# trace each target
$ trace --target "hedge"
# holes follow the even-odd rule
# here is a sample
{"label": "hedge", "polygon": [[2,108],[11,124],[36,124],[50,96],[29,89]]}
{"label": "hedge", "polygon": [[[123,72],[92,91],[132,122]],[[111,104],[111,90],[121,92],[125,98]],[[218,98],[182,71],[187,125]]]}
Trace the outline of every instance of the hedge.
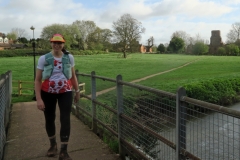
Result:
{"label": "hedge", "polygon": [[238,95],[240,94],[240,79],[235,78],[233,79],[224,79],[220,80],[218,79],[214,79],[202,82],[194,83],[183,86],[185,88],[187,96],[192,98],[208,102],[221,105],[228,105],[233,103],[237,101],[239,101]]}
{"label": "hedge", "polygon": [[[33,49],[11,49],[9,50],[0,50],[0,57],[11,57],[28,56],[33,56]],[[90,50],[69,50],[70,53],[74,55],[89,55],[104,54],[109,53],[104,51]],[[42,55],[47,53],[51,51],[52,50],[48,50],[36,49],[35,51],[35,55]]]}

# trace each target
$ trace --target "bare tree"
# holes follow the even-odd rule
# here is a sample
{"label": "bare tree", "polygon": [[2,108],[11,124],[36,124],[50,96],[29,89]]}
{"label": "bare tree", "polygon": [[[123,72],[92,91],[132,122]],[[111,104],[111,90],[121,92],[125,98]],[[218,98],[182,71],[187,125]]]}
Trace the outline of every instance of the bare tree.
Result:
{"label": "bare tree", "polygon": [[11,33],[15,33],[17,37],[18,38],[27,37],[27,34],[25,29],[17,28],[13,28],[11,31]]}
{"label": "bare tree", "polygon": [[186,48],[190,43],[191,45],[191,39],[189,38],[191,38],[189,34],[188,35],[185,31],[181,31],[180,29],[180,31],[176,31],[172,34],[171,39],[174,37],[176,37],[180,38],[184,40],[185,46]]}
{"label": "bare tree", "polygon": [[194,39],[194,43],[200,42],[204,43],[204,40],[199,33],[197,33]]}
{"label": "bare tree", "polygon": [[227,35],[227,43],[235,43],[239,38],[240,40],[240,22],[235,22],[237,23],[232,24],[232,28]]}
{"label": "bare tree", "polygon": [[197,42],[206,43],[204,44],[209,44],[209,40],[204,40],[198,32],[195,36],[196,37],[189,37],[188,40],[189,44],[192,44],[193,45],[197,43]]}
{"label": "bare tree", "polygon": [[134,42],[139,41],[141,38],[141,34],[145,32],[145,28],[143,27],[142,26],[141,22],[140,22],[135,19],[129,14],[124,14],[115,22],[113,22],[113,35],[115,36],[115,40],[118,44],[120,48],[123,53],[123,57],[126,58],[127,56],[126,54],[127,50],[131,48],[134,44]]}
{"label": "bare tree", "polygon": [[151,37],[147,40],[146,52],[150,52],[150,47],[151,49],[154,44],[154,40],[153,36]]}
{"label": "bare tree", "polygon": [[200,42],[205,43],[203,42],[210,43],[206,41],[205,41],[198,32],[195,36],[196,37],[192,37],[184,31],[177,31],[173,33],[171,37],[171,38],[176,37],[178,37],[184,40],[185,45],[185,49],[188,45],[192,44],[193,45],[198,42]]}
{"label": "bare tree", "polygon": [[189,44],[194,44],[195,42],[194,43],[194,38],[193,37],[189,37],[188,40]]}

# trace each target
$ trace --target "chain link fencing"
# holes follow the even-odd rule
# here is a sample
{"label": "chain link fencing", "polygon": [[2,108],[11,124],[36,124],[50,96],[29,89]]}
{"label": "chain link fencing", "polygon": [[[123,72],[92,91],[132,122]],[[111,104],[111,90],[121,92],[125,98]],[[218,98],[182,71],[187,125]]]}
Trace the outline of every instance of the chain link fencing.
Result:
{"label": "chain link fencing", "polygon": [[6,132],[9,122],[10,110],[11,105],[12,89],[12,73],[13,72],[9,71],[4,74],[1,74],[0,81],[0,159],[2,159],[3,158],[4,148],[6,141]]}

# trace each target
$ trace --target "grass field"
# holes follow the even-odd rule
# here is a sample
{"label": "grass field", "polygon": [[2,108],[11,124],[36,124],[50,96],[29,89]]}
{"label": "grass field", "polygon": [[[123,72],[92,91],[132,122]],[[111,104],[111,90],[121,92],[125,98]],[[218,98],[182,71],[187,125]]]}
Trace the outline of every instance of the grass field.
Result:
{"label": "grass field", "polygon": [[240,64],[239,66],[240,57],[228,57],[220,56],[222,57],[216,56],[199,56],[197,61],[194,62],[189,65],[179,69],[173,71],[166,74],[160,75],[145,81],[140,82],[140,84],[167,91],[175,93],[177,88],[186,84],[214,79],[240,78]]}
{"label": "grass field", "polygon": [[[192,63],[186,66],[167,73],[156,76],[140,82],[139,84],[175,93],[177,88],[185,84],[200,81],[204,81],[210,79],[212,79],[240,77],[240,64],[239,66],[240,57],[232,56],[197,56],[173,54],[130,54],[127,59],[119,58],[119,53],[112,53],[105,55],[77,56],[75,56],[75,61],[76,65],[74,69],[78,69],[82,73],[90,74],[92,70],[95,71],[97,75],[116,79],[114,78],[119,74],[123,75],[123,81],[130,81],[147,76],[175,68],[183,65],[191,61]],[[33,57],[13,57],[9,58],[0,58],[0,74],[4,73],[9,70],[11,70],[13,75],[13,80],[33,81],[34,78],[33,73]],[[36,65],[38,58],[40,57],[36,57]]]}
{"label": "grass field", "polygon": [[[115,78],[119,73],[123,76],[125,80],[129,81],[159,72],[167,70],[184,64],[188,62],[200,58],[195,56],[175,55],[171,55],[139,54],[131,54],[127,59],[119,58],[118,57],[119,54],[113,54],[102,55],[80,56],[75,56],[75,62],[76,64],[75,69],[77,69],[83,73],[91,73],[91,71],[96,71],[97,75],[106,76],[106,77]],[[33,80],[33,57],[15,57],[11,58],[1,58],[0,61],[1,66],[0,71],[2,73],[8,70],[12,70],[13,76],[13,80]],[[40,57],[36,57],[36,64],[38,59]]]}

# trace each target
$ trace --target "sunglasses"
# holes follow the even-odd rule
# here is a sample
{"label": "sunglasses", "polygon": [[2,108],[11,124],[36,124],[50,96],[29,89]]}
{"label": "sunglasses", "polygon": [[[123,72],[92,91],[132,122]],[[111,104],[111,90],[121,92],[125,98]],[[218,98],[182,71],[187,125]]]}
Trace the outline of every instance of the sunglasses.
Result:
{"label": "sunglasses", "polygon": [[60,45],[64,43],[60,42],[51,42],[54,44],[57,44]]}

